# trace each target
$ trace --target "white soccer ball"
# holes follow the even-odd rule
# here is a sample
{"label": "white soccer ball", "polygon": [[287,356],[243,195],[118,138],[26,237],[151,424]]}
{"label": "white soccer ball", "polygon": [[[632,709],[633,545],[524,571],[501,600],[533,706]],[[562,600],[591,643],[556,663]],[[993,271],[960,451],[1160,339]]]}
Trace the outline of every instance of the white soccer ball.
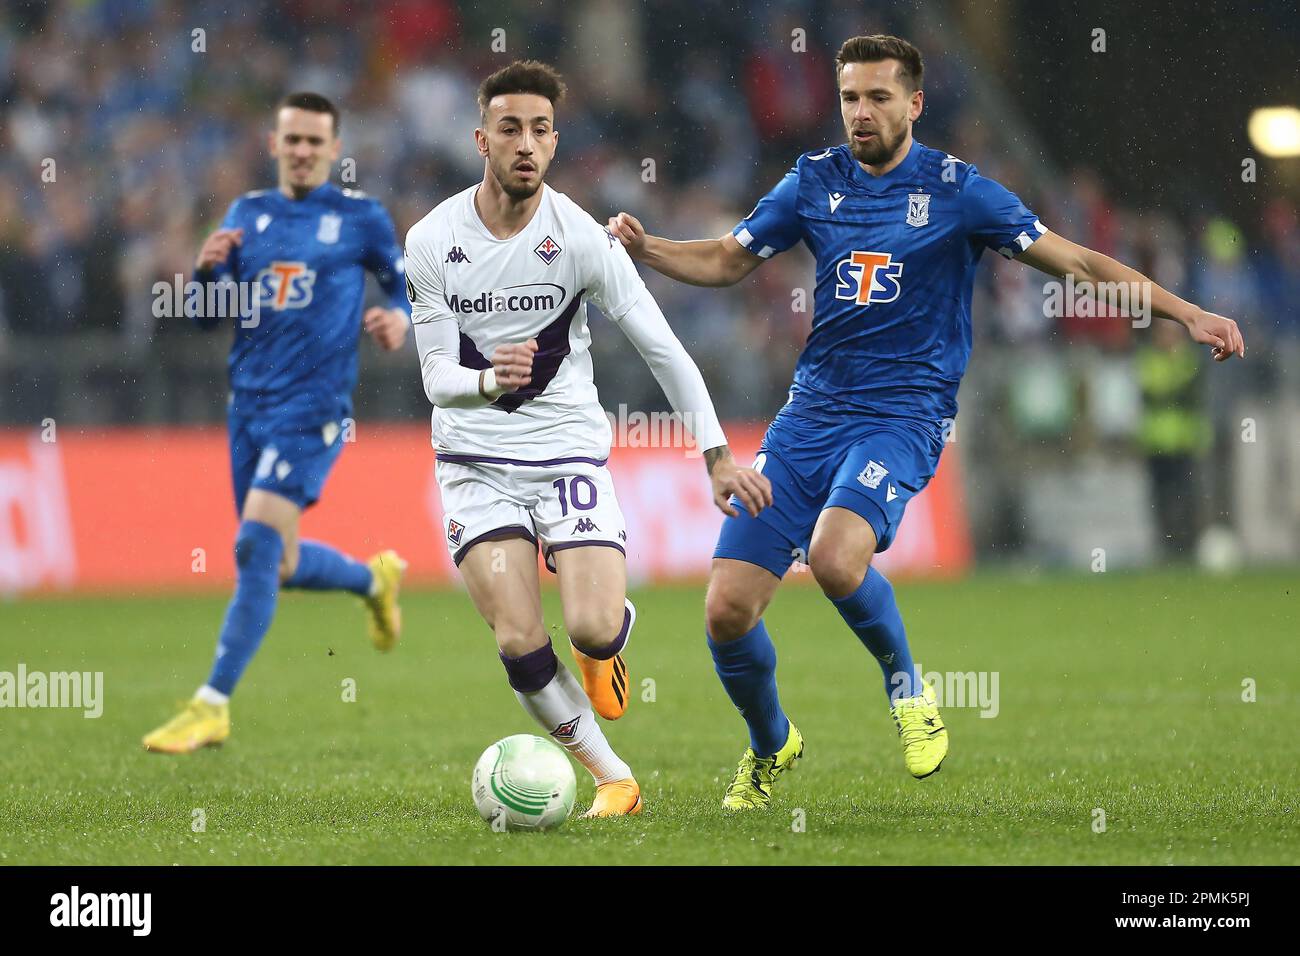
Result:
{"label": "white soccer ball", "polygon": [[472,781],[472,795],[481,816],[496,830],[542,830],[559,826],[569,815],[575,802],[576,778],[566,753],[552,741],[535,735],[517,734],[502,739],[486,749],[475,766]]}

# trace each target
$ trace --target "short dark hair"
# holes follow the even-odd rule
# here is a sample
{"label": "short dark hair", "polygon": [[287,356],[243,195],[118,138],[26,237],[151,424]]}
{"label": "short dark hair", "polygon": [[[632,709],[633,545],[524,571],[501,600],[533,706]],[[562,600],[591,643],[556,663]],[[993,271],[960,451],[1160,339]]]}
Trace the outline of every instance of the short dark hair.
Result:
{"label": "short dark hair", "polygon": [[838,82],[844,66],[849,63],[862,62],[878,62],[889,59],[895,59],[900,63],[899,77],[913,92],[922,88],[924,65],[920,51],[908,41],[891,35],[865,35],[851,38],[844,42],[836,57],[836,76]]}
{"label": "short dark hair", "polygon": [[289,108],[295,108],[313,112],[329,114],[332,119],[334,136],[338,136],[340,123],[340,113],[336,106],[325,96],[312,92],[297,92],[286,95],[277,106],[277,114],[280,109]]}
{"label": "short dark hair", "polygon": [[478,103],[482,117],[486,118],[489,103],[495,96],[523,93],[538,95],[548,99],[553,107],[564,98],[567,88],[561,76],[551,65],[535,60],[519,60],[489,75],[481,84],[478,91]]}

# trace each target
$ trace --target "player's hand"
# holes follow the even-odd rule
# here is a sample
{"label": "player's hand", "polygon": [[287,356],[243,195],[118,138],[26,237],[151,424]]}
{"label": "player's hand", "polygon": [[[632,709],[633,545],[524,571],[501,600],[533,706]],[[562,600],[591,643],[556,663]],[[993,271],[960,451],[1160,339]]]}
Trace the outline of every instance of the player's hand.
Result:
{"label": "player's hand", "polygon": [[367,310],[363,318],[363,328],[384,351],[395,351],[401,348],[405,341],[409,324],[408,318],[402,310],[374,306]]}
{"label": "player's hand", "polygon": [[1211,345],[1214,361],[1223,361],[1235,354],[1244,359],[1244,340],[1236,322],[1228,318],[1198,308],[1191,318],[1185,324],[1193,340],[1197,343]]}
{"label": "player's hand", "polygon": [[617,216],[611,217],[608,221],[608,229],[622,244],[633,258],[638,258],[644,253],[646,242],[646,232],[639,220],[627,213],[621,211]]}
{"label": "player's hand", "polygon": [[770,480],[751,467],[738,467],[728,451],[713,464],[710,474],[715,505],[726,515],[734,518],[739,514],[728,500],[734,495],[751,516],[756,516],[764,508],[773,504],[772,492]]}
{"label": "player's hand", "polygon": [[233,247],[242,245],[243,229],[235,229],[219,229],[209,236],[203,244],[196,260],[196,271],[209,271],[217,265],[226,262]]}
{"label": "player's hand", "polygon": [[510,392],[530,384],[533,364],[533,356],[538,348],[537,340],[531,338],[523,343],[507,344],[498,346],[492,356],[493,368],[497,387]]}

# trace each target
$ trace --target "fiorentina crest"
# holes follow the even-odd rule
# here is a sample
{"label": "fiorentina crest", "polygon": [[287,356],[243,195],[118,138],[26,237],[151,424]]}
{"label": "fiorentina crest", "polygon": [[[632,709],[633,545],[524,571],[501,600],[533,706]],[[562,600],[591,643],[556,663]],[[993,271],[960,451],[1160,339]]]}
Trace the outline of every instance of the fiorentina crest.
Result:
{"label": "fiorentina crest", "polygon": [[929,205],[931,197],[929,194],[918,193],[908,195],[908,208],[906,220],[907,224],[914,227],[926,226],[929,220]]}
{"label": "fiorentina crest", "polygon": [[534,251],[548,267],[559,255],[563,249],[548,235],[541,244],[536,247]]}

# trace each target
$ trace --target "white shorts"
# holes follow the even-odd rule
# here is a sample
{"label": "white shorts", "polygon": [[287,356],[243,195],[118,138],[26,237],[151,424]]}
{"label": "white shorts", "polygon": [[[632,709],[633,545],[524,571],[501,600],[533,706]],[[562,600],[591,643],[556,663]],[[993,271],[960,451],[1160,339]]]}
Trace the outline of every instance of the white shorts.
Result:
{"label": "white shorts", "polygon": [[445,542],[457,566],[473,545],[486,541],[523,536],[541,547],[548,569],[554,572],[553,551],[590,545],[614,547],[626,555],[626,526],[608,469],[596,459],[564,459],[543,465],[523,464],[438,453],[436,473],[441,493]]}

